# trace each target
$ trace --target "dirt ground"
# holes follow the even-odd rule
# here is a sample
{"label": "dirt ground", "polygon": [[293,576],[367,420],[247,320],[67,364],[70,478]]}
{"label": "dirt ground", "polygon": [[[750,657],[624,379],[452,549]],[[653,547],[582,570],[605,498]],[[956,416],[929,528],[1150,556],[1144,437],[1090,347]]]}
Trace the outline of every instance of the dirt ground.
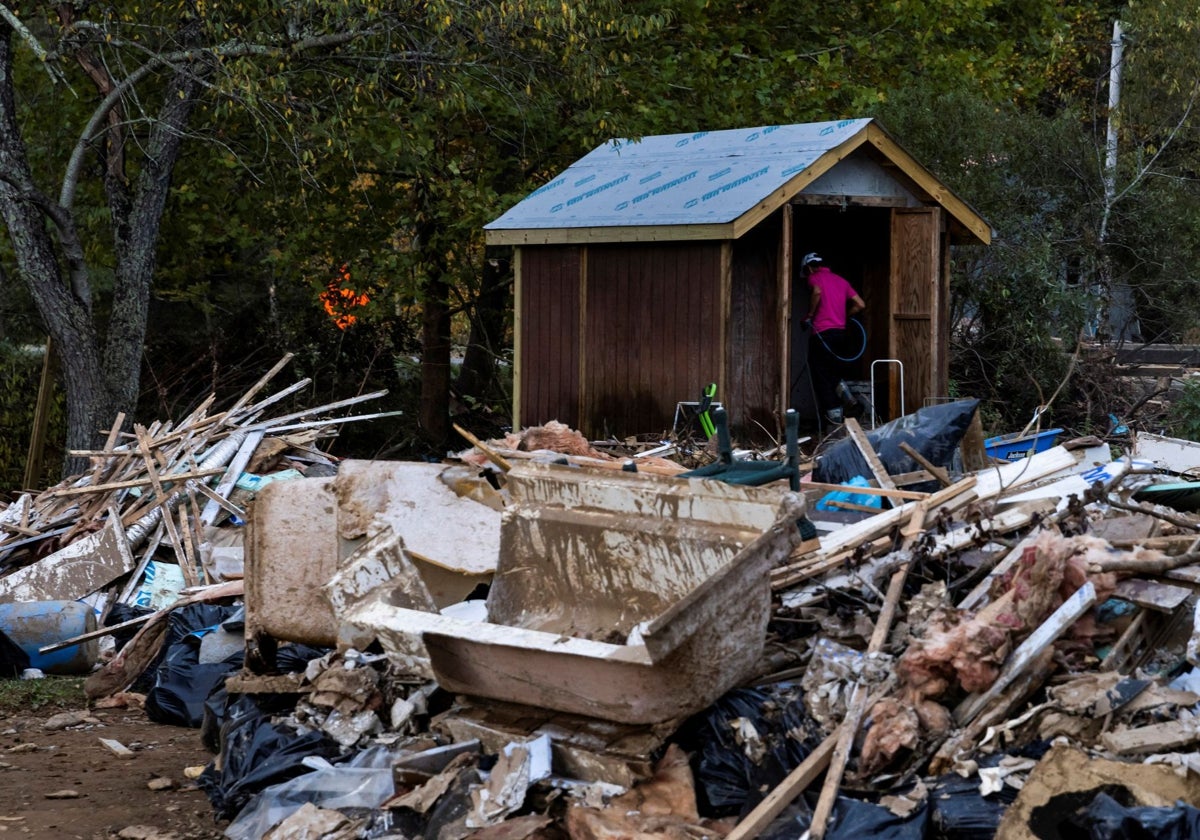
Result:
{"label": "dirt ground", "polygon": [[[81,705],[77,711],[91,720],[66,729],[50,730],[44,724],[63,709],[54,708],[28,715],[0,715],[0,836],[35,838],[78,838],[82,840],[109,840],[113,838],[140,838],[144,840],[205,840],[222,837],[224,825],[217,823],[206,795],[185,775],[186,768],[205,766],[212,758],[201,742],[199,730],[156,724],[139,709],[85,710]],[[99,740],[112,739],[129,749],[133,756],[120,758]],[[156,779],[170,779],[171,787],[156,791],[151,784]]]}

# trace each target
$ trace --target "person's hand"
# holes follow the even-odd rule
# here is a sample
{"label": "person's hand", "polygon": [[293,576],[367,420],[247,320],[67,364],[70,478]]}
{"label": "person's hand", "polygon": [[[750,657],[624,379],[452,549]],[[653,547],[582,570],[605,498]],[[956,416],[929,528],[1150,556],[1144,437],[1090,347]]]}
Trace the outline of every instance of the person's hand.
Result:
{"label": "person's hand", "polygon": [[812,329],[812,319],[806,316],[801,323],[802,329],[806,331]]}

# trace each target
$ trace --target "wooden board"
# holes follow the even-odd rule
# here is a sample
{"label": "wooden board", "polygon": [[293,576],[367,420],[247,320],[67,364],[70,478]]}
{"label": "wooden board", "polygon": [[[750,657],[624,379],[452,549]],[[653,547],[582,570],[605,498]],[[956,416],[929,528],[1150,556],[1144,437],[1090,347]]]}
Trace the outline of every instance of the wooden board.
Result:
{"label": "wooden board", "polygon": [[1113,596],[1145,608],[1165,613],[1172,613],[1187,600],[1191,593],[1190,588],[1138,578],[1127,578],[1119,582]]}
{"label": "wooden board", "polygon": [[[698,399],[706,382],[719,382],[718,400],[726,402],[720,376],[726,350],[723,343],[722,252],[721,243],[660,243],[650,244],[592,245],[587,250],[581,345],[584,358],[582,386],[585,400],[578,427],[587,437],[603,438],[669,428],[679,399]],[[554,319],[526,326],[531,335],[559,329]],[[536,366],[527,365],[529,375],[540,375]],[[730,418],[732,426],[742,422],[736,414]]]}

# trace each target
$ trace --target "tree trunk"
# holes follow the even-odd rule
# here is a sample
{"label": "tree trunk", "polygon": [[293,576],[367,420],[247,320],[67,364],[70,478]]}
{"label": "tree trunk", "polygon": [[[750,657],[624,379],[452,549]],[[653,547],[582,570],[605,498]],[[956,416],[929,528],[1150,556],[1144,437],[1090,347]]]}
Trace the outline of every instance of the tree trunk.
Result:
{"label": "tree trunk", "polygon": [[450,318],[447,300],[449,289],[440,265],[431,268],[431,276],[426,280],[422,313],[422,344],[420,414],[419,420],[423,435],[429,444],[440,449],[448,443],[450,430],[449,411],[451,345],[450,338]]}
{"label": "tree trunk", "polygon": [[[97,339],[89,305],[71,292],[65,280],[40,202],[46,201],[37,191],[16,117],[11,30],[0,24],[0,214],[8,232],[20,277],[28,288],[55,346],[68,395],[67,408],[68,448],[89,448],[100,408],[106,401]],[[67,459],[63,469],[68,472],[78,465]]]}
{"label": "tree trunk", "polygon": [[115,226],[127,233],[117,237],[118,255],[112,305],[103,358],[106,388],[116,408],[132,414],[138,399],[142,356],[148,320],[150,292],[157,263],[156,251],[172,176],[197,98],[203,90],[200,68],[188,67],[188,73],[178,73],[167,87],[136,185],[128,219]]}
{"label": "tree trunk", "polygon": [[488,248],[485,253],[480,290],[474,304],[468,343],[458,381],[459,392],[482,401],[490,400],[497,396],[496,379],[496,362],[502,350],[508,309],[511,266],[507,256],[501,257],[498,249]]}
{"label": "tree trunk", "polygon": [[[0,213],[6,225],[20,275],[32,297],[58,352],[67,400],[67,449],[88,449],[120,411],[133,418],[137,401],[152,279],[156,265],[156,249],[171,178],[198,94],[203,91],[204,65],[194,61],[166,84],[162,107],[150,131],[141,168],[131,195],[125,183],[124,173],[112,170],[124,160],[120,149],[101,143],[107,164],[104,173],[116,259],[110,315],[103,346],[92,307],[71,208],[58,205],[37,190],[16,116],[11,29],[0,23]],[[87,462],[69,458],[63,460],[66,475],[81,470]],[[74,288],[66,281],[64,263],[84,280]],[[57,247],[47,222],[55,222],[61,247]]]}

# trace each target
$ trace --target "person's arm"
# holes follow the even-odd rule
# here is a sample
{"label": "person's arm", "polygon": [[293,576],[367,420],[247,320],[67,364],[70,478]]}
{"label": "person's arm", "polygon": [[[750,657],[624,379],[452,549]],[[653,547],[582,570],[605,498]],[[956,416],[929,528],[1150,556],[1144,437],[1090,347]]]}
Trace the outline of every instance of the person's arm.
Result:
{"label": "person's arm", "polygon": [[820,288],[814,285],[810,285],[810,295],[809,308],[807,320],[811,321],[817,314],[821,297],[821,292]]}
{"label": "person's arm", "polygon": [[865,310],[865,303],[859,295],[855,295],[848,301],[848,314],[852,316]]}

